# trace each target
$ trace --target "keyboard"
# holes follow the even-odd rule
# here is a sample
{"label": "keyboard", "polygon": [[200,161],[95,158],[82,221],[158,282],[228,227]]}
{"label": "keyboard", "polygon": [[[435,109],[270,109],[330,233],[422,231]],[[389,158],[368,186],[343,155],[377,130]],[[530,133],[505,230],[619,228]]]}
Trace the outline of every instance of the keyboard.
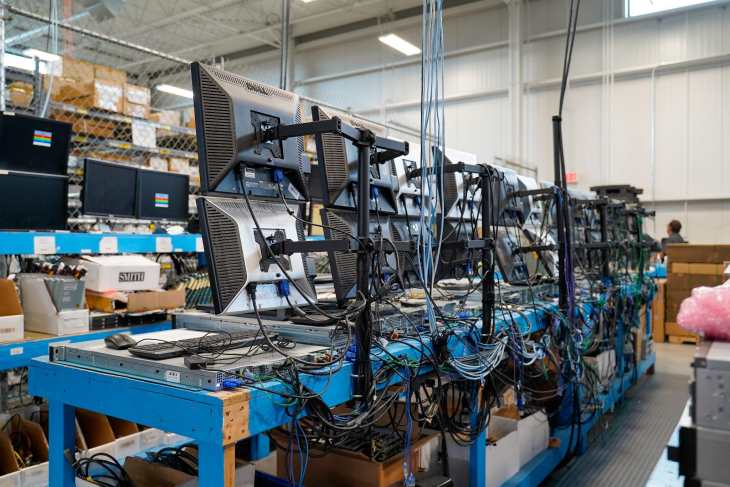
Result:
{"label": "keyboard", "polygon": [[[138,344],[128,349],[131,354],[138,357],[154,360],[160,360],[201,353],[214,353],[239,348],[253,347],[267,343],[264,336],[256,332],[247,331],[245,332],[221,333],[210,333],[202,337],[173,341],[141,340]],[[269,335],[272,340],[277,340],[276,336]]]}

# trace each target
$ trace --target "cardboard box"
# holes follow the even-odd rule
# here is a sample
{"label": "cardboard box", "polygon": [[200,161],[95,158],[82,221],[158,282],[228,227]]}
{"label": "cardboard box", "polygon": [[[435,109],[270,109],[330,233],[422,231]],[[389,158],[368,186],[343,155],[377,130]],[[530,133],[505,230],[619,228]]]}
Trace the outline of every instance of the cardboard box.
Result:
{"label": "cardboard box", "polygon": [[125,100],[130,103],[149,106],[151,101],[151,93],[149,87],[142,86],[126,83],[124,92]]}
{"label": "cardboard box", "polygon": [[666,254],[670,262],[697,263],[710,263],[715,262],[715,245],[709,245],[675,244],[668,244],[666,250]]}
{"label": "cardboard box", "polygon": [[671,263],[670,264],[670,273],[675,274],[688,274],[689,272],[689,268],[690,264],[685,262],[673,262]]}
{"label": "cardboard box", "polygon": [[177,289],[164,291],[160,290],[152,291],[123,292],[115,291],[103,293],[99,293],[91,291],[87,292],[87,301],[90,309],[108,313],[125,310],[129,313],[134,313],[163,310],[173,310],[185,307],[185,289]]}
{"label": "cardboard box", "polygon": [[45,462],[33,466],[22,469],[20,473],[22,487],[49,487],[49,463]]}
{"label": "cardboard box", "polygon": [[666,279],[656,279],[657,290],[652,305],[652,336],[654,341],[659,343],[665,341],[665,330],[664,326],[666,315]]}
{"label": "cardboard box", "polygon": [[82,450],[87,450],[105,445],[113,444],[116,440],[114,433],[108,418],[102,414],[80,408],[76,408],[76,418],[81,432],[82,446]]}
{"label": "cardboard box", "polygon": [[61,76],[83,81],[92,81],[95,77],[94,64],[66,56],[64,55],[62,65],[62,72]]}
{"label": "cardboard box", "polygon": [[43,279],[37,277],[21,275],[19,280],[22,297],[22,305],[25,317],[24,326],[26,330],[55,335],[68,335],[89,332],[89,314],[88,309],[58,311],[55,306]]}
{"label": "cardboard box", "polygon": [[[81,108],[92,109],[99,109],[119,113],[123,112],[123,85],[112,81],[101,79],[97,79],[93,81],[85,83],[62,81],[60,85],[58,80],[54,81],[53,91],[55,100],[72,104]],[[55,84],[59,84],[58,88]]]}
{"label": "cardboard box", "polygon": [[[389,487],[403,482],[403,458],[402,454],[397,455],[385,462],[380,463],[372,461],[364,455],[342,449],[330,449],[325,456],[320,452],[310,452],[309,464],[306,474],[305,485],[310,486],[345,487]],[[412,452],[412,465],[417,466],[420,449],[432,440],[432,436],[426,436],[413,443]],[[277,465],[279,478],[287,478],[287,468],[288,460],[286,452],[279,450]],[[299,458],[294,454],[294,467],[298,472],[299,464]]]}
{"label": "cardboard box", "polygon": [[112,68],[107,66],[95,64],[94,67],[94,75],[95,79],[99,80],[110,81],[122,85],[127,82],[127,75],[125,71],[120,70]]}
{"label": "cardboard box", "polygon": [[130,117],[140,118],[144,119],[148,118],[150,109],[149,105],[142,105],[131,103],[125,100],[123,112],[124,114]]}
{"label": "cardboard box", "polygon": [[[518,421],[513,418],[501,416],[495,413],[490,420],[486,450],[487,486],[498,486],[502,484],[518,472],[520,468],[519,451]],[[469,459],[469,448],[459,445],[447,436],[447,447],[449,455],[450,474],[455,486],[468,485]]]}
{"label": "cardboard box", "polygon": [[183,126],[190,128],[196,128],[195,123],[195,115],[193,106],[188,108],[184,109],[181,113],[182,122]]}
{"label": "cardboard box", "polygon": [[157,157],[153,157],[149,157],[148,162],[148,166],[152,169],[160,171],[168,171],[168,160],[165,158]]}
{"label": "cardboard box", "polygon": [[150,114],[149,119],[156,122],[164,125],[177,126],[181,126],[181,113],[176,110],[162,110]]}
{"label": "cardboard box", "polygon": [[698,275],[702,275],[719,276],[723,274],[725,266],[720,263],[688,263],[687,265],[689,274]]}
{"label": "cardboard box", "polygon": [[699,336],[692,332],[681,327],[680,325],[673,321],[667,321],[665,324],[665,328],[667,335],[672,336]]}
{"label": "cardboard box", "polygon": [[[55,112],[52,117],[56,120],[66,122],[72,124],[72,131],[76,134],[103,139],[115,137],[118,126],[116,122],[105,120],[89,118],[79,114],[60,112]],[[106,160],[110,160],[110,154],[100,154],[102,157],[96,157]],[[84,155],[91,157],[87,151]]]}
{"label": "cardboard box", "polygon": [[548,419],[544,412],[540,411],[520,420],[518,423],[519,453],[520,469],[528,463],[535,457],[548,448],[550,435]]}
{"label": "cardboard box", "polygon": [[22,308],[18,294],[14,282],[6,279],[0,279],[0,342],[10,342],[20,340],[24,338],[24,317]]}
{"label": "cardboard box", "polygon": [[10,104],[16,107],[21,107],[25,108],[30,107],[31,103],[32,103],[34,90],[32,84],[28,83],[16,81],[9,84],[7,89],[8,99]]}
{"label": "cardboard box", "polygon": [[116,291],[156,290],[159,286],[160,264],[139,255],[110,255],[108,256],[86,256],[76,259],[67,257],[64,261],[73,265],[82,265],[87,269],[86,282],[86,289],[97,292]]}
{"label": "cardboard box", "polygon": [[168,170],[171,172],[186,174],[189,174],[190,170],[190,165],[187,159],[179,158],[169,158],[168,163]]}
{"label": "cardboard box", "polygon": [[17,471],[10,473],[4,474],[4,475],[0,473],[0,487],[22,487],[21,480],[21,473]]}
{"label": "cardboard box", "polygon": [[670,273],[667,278],[667,292],[675,292],[681,290],[689,291],[691,289],[690,284],[690,274]]}

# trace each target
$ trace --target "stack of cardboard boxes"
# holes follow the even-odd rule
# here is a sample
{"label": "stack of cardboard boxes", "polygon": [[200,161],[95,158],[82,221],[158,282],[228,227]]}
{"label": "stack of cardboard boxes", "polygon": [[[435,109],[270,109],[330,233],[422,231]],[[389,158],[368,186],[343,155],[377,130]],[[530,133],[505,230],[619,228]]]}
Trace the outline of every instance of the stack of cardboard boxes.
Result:
{"label": "stack of cardboard boxes", "polygon": [[725,267],[725,262],[730,261],[730,245],[704,245],[674,244],[667,247],[668,266],[668,276],[666,282],[664,332],[670,341],[679,342],[696,341],[698,336],[684,329],[677,324],[677,317],[682,301],[691,295],[692,289],[703,286],[714,287],[726,282],[723,274]]}

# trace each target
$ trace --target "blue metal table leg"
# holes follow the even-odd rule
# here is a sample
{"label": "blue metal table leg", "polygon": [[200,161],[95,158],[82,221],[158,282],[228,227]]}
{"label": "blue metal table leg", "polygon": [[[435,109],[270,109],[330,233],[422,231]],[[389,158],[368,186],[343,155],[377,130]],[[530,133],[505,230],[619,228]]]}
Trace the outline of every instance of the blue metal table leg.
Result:
{"label": "blue metal table leg", "polygon": [[250,458],[251,461],[260,460],[266,457],[270,452],[270,440],[268,434],[259,434],[250,438],[251,443]]}
{"label": "blue metal table leg", "polygon": [[201,442],[198,444],[199,450],[199,484],[208,487],[227,487],[235,485],[235,445],[225,446],[218,444],[214,444]]}
{"label": "blue metal table leg", "polygon": [[75,452],[75,408],[55,400],[49,400],[49,485],[60,487],[75,487],[75,478],[72,467],[65,457],[65,451]]}
{"label": "blue metal table leg", "polygon": [[[486,487],[486,430],[477,436],[474,443],[470,446],[469,457],[469,487]],[[478,428],[477,419],[477,401],[472,401],[472,410],[471,427],[474,429]],[[478,392],[478,398],[484,393],[483,389]]]}

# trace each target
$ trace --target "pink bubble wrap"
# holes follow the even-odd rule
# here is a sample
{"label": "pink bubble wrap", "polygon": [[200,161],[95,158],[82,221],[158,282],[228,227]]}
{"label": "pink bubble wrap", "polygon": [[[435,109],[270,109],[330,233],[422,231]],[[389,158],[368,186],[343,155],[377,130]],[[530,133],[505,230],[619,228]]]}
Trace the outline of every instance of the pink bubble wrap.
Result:
{"label": "pink bubble wrap", "polygon": [[678,325],[686,329],[701,334],[706,338],[730,341],[730,280],[723,285],[715,287],[699,287],[692,290],[691,296],[682,302],[677,318]]}

